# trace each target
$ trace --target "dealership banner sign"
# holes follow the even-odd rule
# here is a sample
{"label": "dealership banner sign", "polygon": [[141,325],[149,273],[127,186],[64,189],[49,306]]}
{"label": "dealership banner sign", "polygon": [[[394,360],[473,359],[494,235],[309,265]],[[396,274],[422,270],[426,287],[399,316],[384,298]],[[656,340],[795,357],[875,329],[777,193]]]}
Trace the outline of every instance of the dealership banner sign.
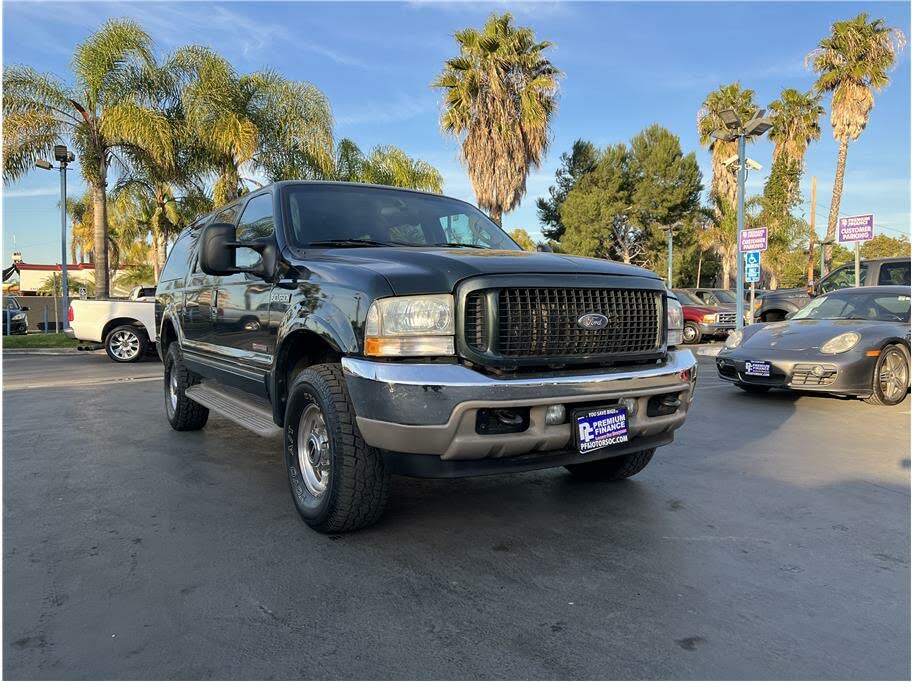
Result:
{"label": "dealership banner sign", "polygon": [[740,249],[742,252],[755,251],[763,251],[767,249],[767,227],[759,228],[745,229],[740,232]]}
{"label": "dealership banner sign", "polygon": [[866,241],[874,238],[874,214],[866,214],[864,215],[841,217],[838,222],[838,242],[848,242]]}

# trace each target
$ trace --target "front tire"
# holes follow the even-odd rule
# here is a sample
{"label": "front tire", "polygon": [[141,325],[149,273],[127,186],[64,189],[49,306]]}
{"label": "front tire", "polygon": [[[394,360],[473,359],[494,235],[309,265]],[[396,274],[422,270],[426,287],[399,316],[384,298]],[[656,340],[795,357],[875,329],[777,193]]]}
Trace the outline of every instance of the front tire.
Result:
{"label": "front tire", "polygon": [[896,345],[888,345],[882,350],[875,367],[872,380],[872,394],[864,399],[871,404],[883,406],[891,406],[899,404],[905,399],[909,386],[909,359],[904,349]]}
{"label": "front tire", "polygon": [[691,322],[686,322],[683,331],[683,340],[685,344],[696,344],[700,342],[702,335],[700,330],[697,325]]}
{"label": "front tire", "polygon": [[187,369],[182,362],[177,344],[173,342],[169,346],[164,359],[164,394],[167,416],[172,429],[179,431],[189,431],[202,429],[207,422],[210,410],[187,397],[185,393],[186,389],[199,382],[199,377]]}
{"label": "front tire", "polygon": [[284,454],[292,497],[298,513],[309,526],[318,532],[331,534],[351,531],[371,525],[377,521],[385,509],[389,494],[389,476],[380,452],[366,444],[359,433],[340,364],[321,364],[304,369],[295,377],[289,390],[284,426]]}
{"label": "front tire", "polygon": [[630,478],[644,469],[651,460],[655,452],[655,448],[650,449],[602,460],[577,464],[568,465],[564,467],[576,478],[593,481],[615,481]]}
{"label": "front tire", "polygon": [[145,331],[133,325],[121,325],[111,329],[105,338],[104,345],[108,357],[115,362],[124,363],[138,362],[145,356],[148,350],[149,340]]}

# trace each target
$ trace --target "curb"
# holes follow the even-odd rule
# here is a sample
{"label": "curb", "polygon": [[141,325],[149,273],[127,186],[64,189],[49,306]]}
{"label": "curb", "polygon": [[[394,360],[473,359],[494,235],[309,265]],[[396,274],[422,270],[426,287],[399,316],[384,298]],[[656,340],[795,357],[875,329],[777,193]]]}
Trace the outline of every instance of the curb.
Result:
{"label": "curb", "polygon": [[3,355],[39,355],[64,356],[97,352],[95,351],[81,351],[77,349],[65,348],[54,349],[50,348],[44,349],[39,348],[31,349],[7,349],[3,348]]}

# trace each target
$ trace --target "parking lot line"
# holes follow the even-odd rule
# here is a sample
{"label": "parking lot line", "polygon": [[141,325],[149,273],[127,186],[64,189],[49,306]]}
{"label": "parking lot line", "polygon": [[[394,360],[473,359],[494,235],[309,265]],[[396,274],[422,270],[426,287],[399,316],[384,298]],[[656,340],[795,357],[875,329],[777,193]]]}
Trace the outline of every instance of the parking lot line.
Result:
{"label": "parking lot line", "polygon": [[4,391],[10,391],[53,388],[69,388],[92,387],[102,385],[128,383],[138,383],[150,381],[162,381],[162,375],[146,375],[148,376],[128,377],[110,378],[95,380],[86,380],[82,379],[36,383],[20,383],[6,384],[2,387]]}

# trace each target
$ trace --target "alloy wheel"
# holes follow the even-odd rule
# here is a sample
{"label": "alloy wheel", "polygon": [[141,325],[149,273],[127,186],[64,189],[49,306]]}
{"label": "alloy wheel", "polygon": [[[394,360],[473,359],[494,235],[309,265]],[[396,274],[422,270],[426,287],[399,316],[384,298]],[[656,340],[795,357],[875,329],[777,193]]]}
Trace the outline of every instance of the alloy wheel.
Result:
{"label": "alloy wheel", "polygon": [[140,344],[139,339],[135,333],[126,330],[122,330],[115,333],[111,339],[109,346],[112,354],[120,360],[131,360],[137,356],[139,352]]}
{"label": "alloy wheel", "polygon": [[909,369],[902,352],[891,348],[885,355],[880,368],[879,379],[881,391],[888,401],[898,401],[907,391],[909,384]]}

